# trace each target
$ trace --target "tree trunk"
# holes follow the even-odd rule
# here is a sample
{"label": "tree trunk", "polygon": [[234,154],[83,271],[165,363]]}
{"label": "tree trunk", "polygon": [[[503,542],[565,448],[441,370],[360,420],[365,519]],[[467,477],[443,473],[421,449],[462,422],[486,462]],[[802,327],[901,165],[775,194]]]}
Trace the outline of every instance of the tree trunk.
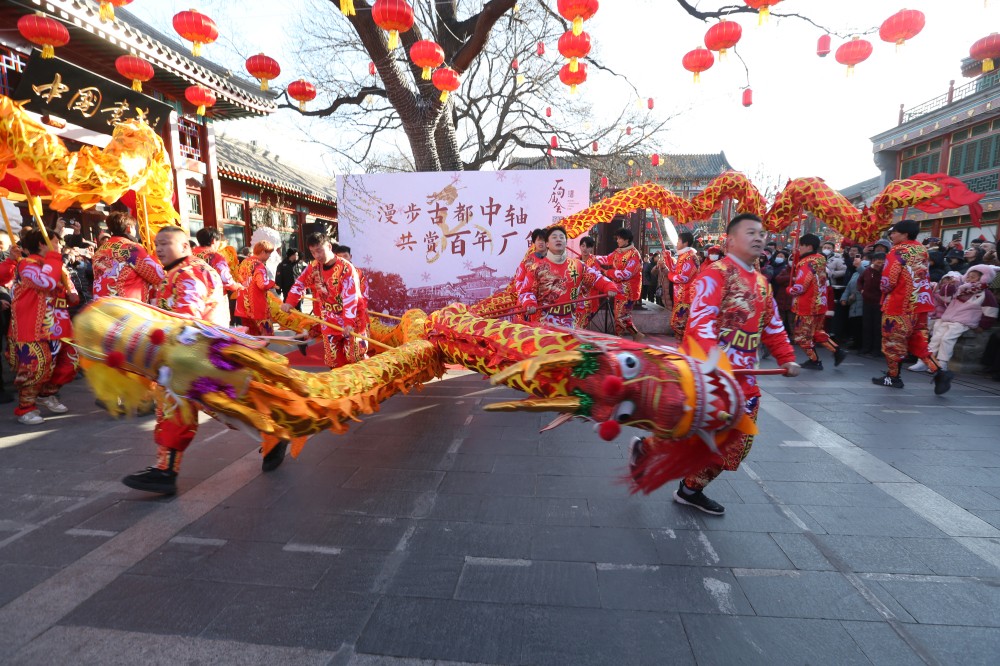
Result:
{"label": "tree trunk", "polygon": [[464,164],[461,158],[459,150],[453,116],[447,106],[444,112],[439,115],[434,137],[438,156],[442,171],[459,171],[464,170]]}

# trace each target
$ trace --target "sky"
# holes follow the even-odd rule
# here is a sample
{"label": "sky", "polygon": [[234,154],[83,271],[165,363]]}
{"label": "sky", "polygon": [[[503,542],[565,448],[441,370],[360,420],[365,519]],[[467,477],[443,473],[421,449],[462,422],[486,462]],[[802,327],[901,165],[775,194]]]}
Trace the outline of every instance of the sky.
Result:
{"label": "sky", "polygon": [[[759,180],[777,182],[790,177],[820,176],[838,190],[876,175],[870,137],[896,126],[900,103],[908,109],[947,92],[949,79],[964,84],[959,65],[972,43],[1000,24],[1000,0],[921,0],[893,3],[885,0],[783,0],[773,12],[802,14],[833,32],[833,51],[853,34],[870,31],[901,8],[916,9],[927,15],[924,31],[900,49],[879,39],[877,32],[864,36],[874,44],[874,54],[849,76],[833,55],[820,59],[815,53],[817,39],[825,31],[799,19],[772,17],[768,24],[758,28],[756,15],[734,15],[744,32],[737,50],[747,68],[733,55],[704,72],[698,85],[681,65],[683,54],[699,45],[710,25],[688,16],[673,0],[604,0],[596,16],[584,25],[594,43],[593,57],[625,77],[639,90],[639,98],[621,78],[595,71],[578,94],[591,96],[596,114],[614,114],[623,104],[654,97],[654,115],[675,116],[660,141],[664,153],[716,153],[723,150],[733,166]],[[283,71],[278,86],[297,78],[295,59],[297,25],[313,11],[328,11],[335,3],[312,0],[136,0],[127,9],[171,36],[172,14],[192,7],[211,15],[220,27],[220,40],[206,49],[205,56],[244,74],[242,56],[263,51],[280,60]],[[292,156],[304,167],[333,175],[352,169],[320,146],[302,140],[310,132],[336,142],[336,122],[308,123],[292,111],[282,110],[272,116],[216,124],[217,130],[244,139],[257,139],[282,156]],[[717,8],[740,0],[702,0],[693,3],[701,9]],[[755,103],[744,109],[740,100],[748,75]],[[325,92],[321,90],[315,104],[323,103]],[[549,55],[558,53],[550,44]]]}

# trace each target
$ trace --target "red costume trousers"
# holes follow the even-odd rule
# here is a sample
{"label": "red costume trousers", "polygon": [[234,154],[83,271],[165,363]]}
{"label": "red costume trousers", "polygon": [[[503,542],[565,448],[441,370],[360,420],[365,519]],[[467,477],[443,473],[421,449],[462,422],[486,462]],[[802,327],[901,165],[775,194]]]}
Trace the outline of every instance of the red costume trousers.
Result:
{"label": "red costume trousers", "polygon": [[[742,446],[733,447],[728,456],[724,457],[722,465],[713,465],[699,473],[688,476],[684,480],[684,485],[691,490],[703,490],[709,483],[720,475],[722,471],[736,471],[741,463],[749,455],[754,439],[754,435],[743,434]],[[751,398],[747,401],[748,413],[755,423],[759,412],[759,397]]]}
{"label": "red costume trousers", "polygon": [[155,398],[156,402],[156,424],[154,432],[154,442],[160,447],[181,452],[186,450],[196,435],[198,427],[198,409],[191,403],[185,403],[191,411],[187,414],[175,405],[171,405],[172,410],[168,410],[165,396],[161,389],[157,389]]}
{"label": "red costume trousers", "polygon": [[637,301],[627,301],[622,298],[618,297],[614,299],[614,307],[615,329],[616,335],[635,334],[639,333],[633,322],[632,315],[633,304]]}
{"label": "red costume trousers", "polygon": [[804,315],[798,314],[795,319],[793,338],[793,342],[804,350],[810,360],[815,361],[819,360],[814,348],[818,344],[832,351],[838,349],[824,329],[825,319],[825,314],[813,315]]}
{"label": "red costume trousers", "polygon": [[938,363],[929,350],[928,344],[927,321],[928,317],[927,313],[919,313],[911,315],[882,315],[882,351],[887,360],[889,375],[898,377],[900,363],[906,358],[907,354],[911,354],[924,362],[932,372],[939,369]]}
{"label": "red costume trousers", "polygon": [[367,342],[355,337],[345,338],[339,331],[332,334],[323,333],[324,357],[325,363],[332,368],[336,368],[363,360],[367,352]]}
{"label": "red costume trousers", "polygon": [[18,343],[10,341],[8,348],[8,361],[16,373],[14,385],[18,392],[18,405],[15,409],[15,415],[20,416],[36,410],[36,399],[55,395],[61,387],[74,379],[78,368],[78,358],[75,350],[71,346],[55,340],[43,340],[38,342]]}
{"label": "red costume trousers", "polygon": [[248,335],[269,337],[274,335],[274,330],[273,323],[269,320],[255,320],[244,318],[243,322],[247,327]]}

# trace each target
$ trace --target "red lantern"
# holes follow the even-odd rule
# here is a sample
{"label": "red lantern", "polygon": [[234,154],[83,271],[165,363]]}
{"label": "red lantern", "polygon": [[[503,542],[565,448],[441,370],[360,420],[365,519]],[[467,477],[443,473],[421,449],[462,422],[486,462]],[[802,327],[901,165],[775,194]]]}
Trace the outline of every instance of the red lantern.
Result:
{"label": "red lantern", "polygon": [[539,41],[536,48],[536,52],[538,56],[543,56],[545,53],[545,46],[543,42]]}
{"label": "red lantern", "polygon": [[421,78],[424,80],[431,80],[432,70],[442,65],[444,61],[444,52],[442,47],[432,40],[419,40],[410,49],[410,57],[414,64],[422,68]]}
{"label": "red lantern", "polygon": [[66,45],[70,40],[67,28],[60,22],[40,12],[33,14],[22,16],[17,23],[18,30],[23,37],[34,44],[41,46],[41,57],[47,59],[54,57],[54,48]]}
{"label": "red lantern", "polygon": [[896,44],[897,48],[904,44],[906,40],[911,39],[921,32],[925,24],[925,17],[923,13],[917,10],[904,9],[889,17],[883,22],[879,30],[880,37],[883,41]]}
{"label": "red lantern", "polygon": [[134,0],[101,0],[100,3],[99,15],[102,22],[113,21],[115,18],[114,7],[121,7],[131,3]]}
{"label": "red lantern", "polygon": [[609,180],[607,176],[602,176],[600,180],[600,187],[603,189],[607,189],[609,185]]}
{"label": "red lantern", "polygon": [[514,58],[511,63],[511,67],[513,71],[517,72],[519,68],[519,62],[517,58]]}
{"label": "red lantern", "polygon": [[115,67],[119,74],[126,78],[131,80],[133,91],[142,92],[142,83],[151,79],[154,75],[154,69],[148,62],[135,56],[125,55],[117,58],[115,62]]}
{"label": "red lantern", "polygon": [[693,79],[694,83],[700,83],[700,73],[709,69],[714,63],[714,57],[711,51],[702,47],[698,47],[685,55],[682,60],[682,64],[684,68],[693,73]]}
{"label": "red lantern", "polygon": [[657,154],[653,154],[651,157],[651,163],[653,167],[655,167],[659,166],[660,162],[660,156]]}
{"label": "red lantern", "polygon": [[306,109],[306,103],[316,98],[317,94],[315,86],[311,83],[303,79],[299,79],[290,83],[287,88],[288,95],[299,102],[299,108],[303,113]]}
{"label": "red lantern", "polygon": [[578,36],[582,31],[582,23],[590,18],[595,14],[599,7],[598,0],[558,0],[557,7],[559,14],[565,19],[573,22],[572,32]]}
{"label": "red lantern", "polygon": [[827,34],[822,36],[818,39],[817,46],[817,55],[820,57],[825,57],[831,52],[831,36]]}
{"label": "red lantern", "polygon": [[276,60],[263,54],[258,54],[247,59],[245,65],[247,70],[252,76],[260,81],[260,87],[261,91],[266,91],[269,89],[268,82],[275,79],[280,75],[280,66]]}
{"label": "red lantern", "polygon": [[570,65],[565,65],[560,69],[559,76],[561,82],[570,87],[571,94],[575,94],[577,86],[585,82],[587,78],[587,63],[578,63],[578,68],[575,72],[570,70]]}
{"label": "red lantern", "polygon": [[432,83],[437,89],[441,91],[440,100],[442,103],[446,103],[450,92],[453,92],[459,88],[461,81],[457,72],[449,67],[444,66],[438,69],[432,74]]}
{"label": "red lantern", "polygon": [[560,38],[558,44],[558,49],[561,55],[569,60],[570,71],[575,73],[578,69],[578,59],[586,57],[589,53],[591,49],[591,40],[589,34],[582,32],[578,35],[570,31],[566,31]]}
{"label": "red lantern", "polygon": [[852,40],[840,46],[835,53],[835,57],[838,62],[847,66],[847,76],[853,75],[854,67],[868,58],[873,52],[873,45],[868,41],[855,36]]}
{"label": "red lantern", "polygon": [[369,64],[369,75],[374,76],[376,76],[376,67],[374,63],[375,62],[370,61]]}
{"label": "red lantern", "polygon": [[598,152],[599,148],[598,143],[599,142],[596,141],[592,142],[592,148],[593,152]]}
{"label": "red lantern", "polygon": [[990,35],[975,42],[970,49],[970,57],[978,61],[982,61],[982,72],[994,71],[994,60],[1000,58],[1000,36],[996,33],[991,33]]}
{"label": "red lantern", "polygon": [[742,97],[742,103],[744,107],[748,107],[752,105],[753,101],[753,96],[751,88],[747,88],[743,90]]}
{"label": "red lantern", "polygon": [[204,117],[206,108],[214,106],[216,102],[216,96],[212,91],[199,85],[191,85],[185,91],[185,97],[190,104],[197,106],[196,114]]}
{"label": "red lantern", "polygon": [[758,25],[761,25],[769,19],[770,11],[770,7],[778,4],[782,0],[744,0],[745,4],[750,7],[758,10]]}
{"label": "red lantern", "polygon": [[654,99],[652,98],[648,98],[647,103],[647,108],[651,111],[654,107]]}
{"label": "red lantern", "polygon": [[389,32],[388,48],[393,51],[398,45],[398,37],[399,33],[408,31],[412,28],[414,21],[413,9],[407,0],[376,0],[371,12],[374,22],[381,28]]}
{"label": "red lantern", "polygon": [[550,140],[550,144],[552,149],[557,149],[558,147],[558,141],[557,136],[553,135]]}
{"label": "red lantern", "polygon": [[551,117],[552,115],[552,111],[551,107],[546,107],[545,113],[546,117]]}
{"label": "red lantern", "polygon": [[719,51],[720,58],[727,54],[727,49],[734,47],[739,41],[742,35],[742,28],[738,23],[722,19],[720,22],[710,27],[705,36],[704,41],[706,48],[712,51]]}
{"label": "red lantern", "polygon": [[642,177],[642,173],[641,169],[636,169],[634,173],[635,177],[638,178]]}
{"label": "red lantern", "polygon": [[626,135],[631,135],[632,131],[632,130],[631,126],[626,126]]}
{"label": "red lantern", "polygon": [[219,37],[219,32],[215,23],[211,18],[192,9],[180,12],[173,17],[173,26],[176,32],[185,39],[192,42],[192,54],[200,57],[202,50],[202,45],[214,42]]}

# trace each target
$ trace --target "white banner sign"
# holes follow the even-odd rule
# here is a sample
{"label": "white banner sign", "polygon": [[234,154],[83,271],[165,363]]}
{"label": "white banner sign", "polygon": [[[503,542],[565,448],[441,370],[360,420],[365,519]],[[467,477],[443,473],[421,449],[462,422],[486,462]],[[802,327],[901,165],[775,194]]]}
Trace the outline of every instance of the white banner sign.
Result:
{"label": "white banner sign", "polygon": [[471,304],[496,292],[512,279],[514,271],[526,253],[532,230],[550,225],[589,206],[589,170],[517,170],[494,172],[433,172],[354,175],[338,178],[338,216],[339,242],[350,247],[354,264],[369,273],[369,308],[375,311],[401,312],[414,306],[429,312],[455,301]]}

